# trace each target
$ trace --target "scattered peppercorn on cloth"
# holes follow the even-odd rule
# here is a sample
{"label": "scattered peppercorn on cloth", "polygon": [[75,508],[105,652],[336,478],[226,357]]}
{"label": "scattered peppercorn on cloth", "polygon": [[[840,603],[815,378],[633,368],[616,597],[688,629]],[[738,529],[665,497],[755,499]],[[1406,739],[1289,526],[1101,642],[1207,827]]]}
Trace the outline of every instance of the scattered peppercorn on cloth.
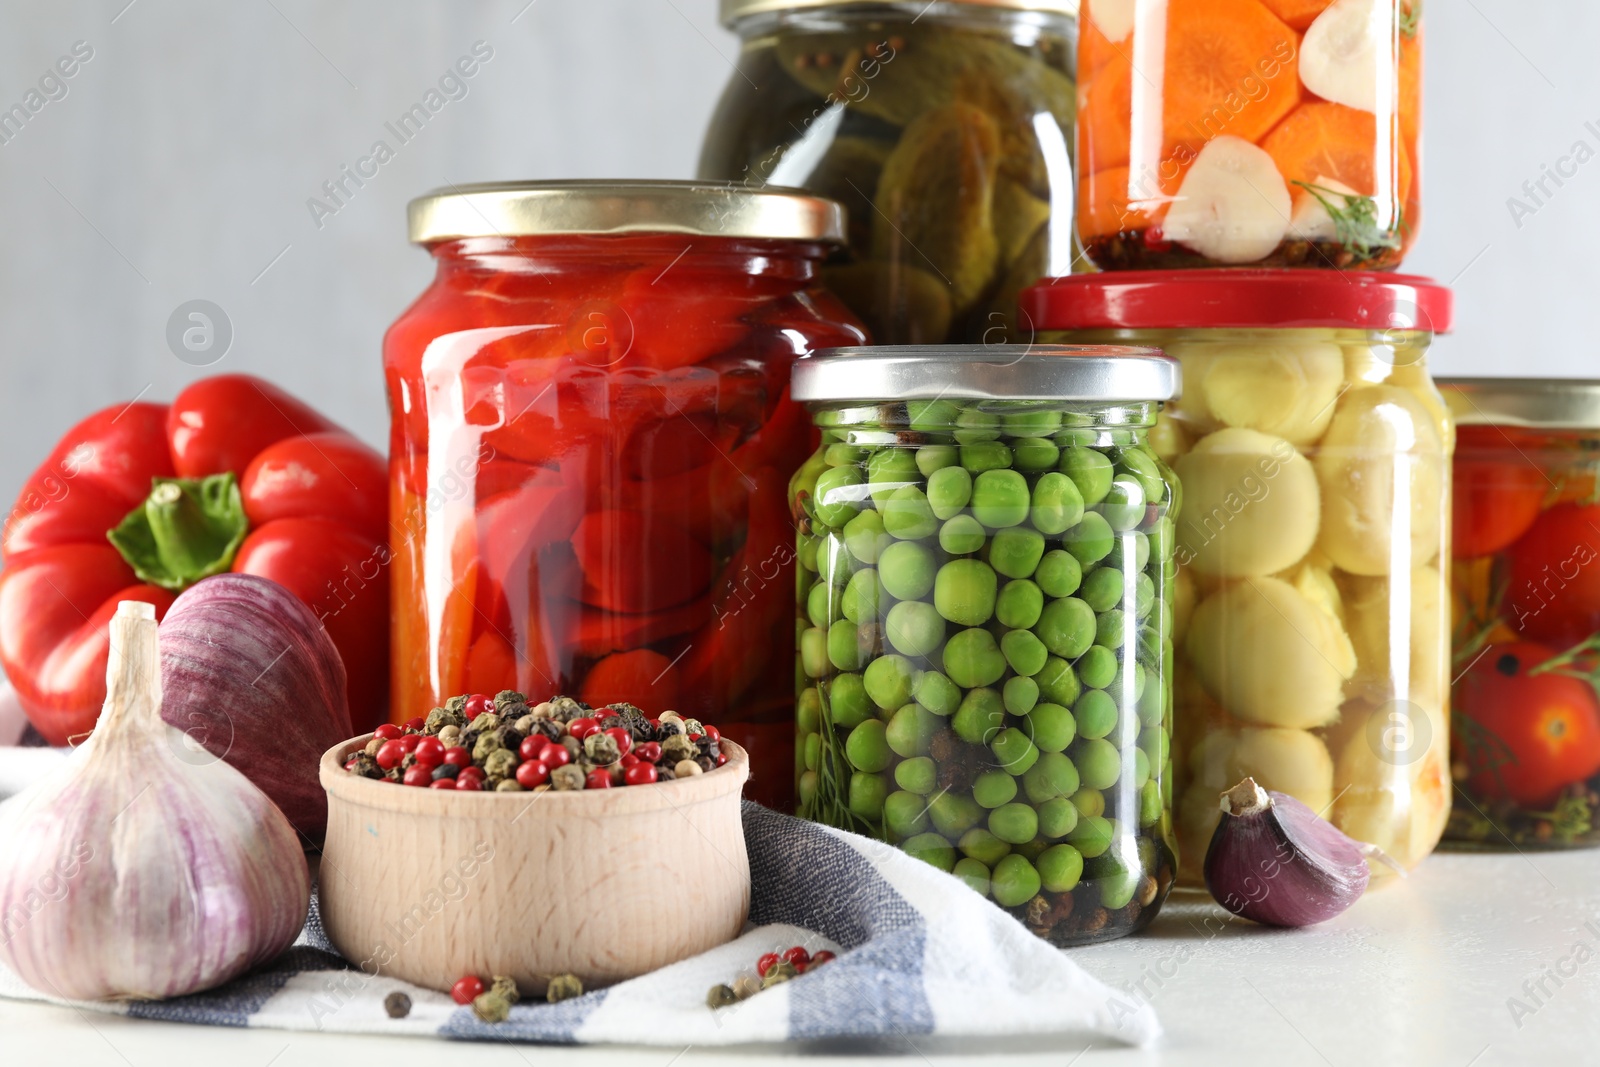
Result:
{"label": "scattered peppercorn on cloth", "polygon": [[[321,1031],[425,1035],[471,1040],[704,1046],[836,1038],[943,1037],[1026,1034],[1099,1035],[1130,1044],[1149,1045],[1160,1033],[1153,1009],[1141,1000],[1136,1007],[956,878],[880,842],[816,825],[745,802],[743,816],[752,873],[752,905],[746,932],[729,944],[639,978],[554,1004],[527,1001],[513,1007],[506,1022],[487,1024],[446,995],[366,973],[338,956],[324,934],[315,902],[298,944],[273,963],[212,992],[164,1001],[127,1004],[77,1004],[82,1008],[174,1022]],[[836,952],[836,959],[725,1008],[708,1008],[707,991],[752,968],[759,955],[795,945]],[[0,996],[52,1000],[42,996],[0,966]],[[399,992],[411,1001],[404,1017],[391,1019],[384,1001]]]}

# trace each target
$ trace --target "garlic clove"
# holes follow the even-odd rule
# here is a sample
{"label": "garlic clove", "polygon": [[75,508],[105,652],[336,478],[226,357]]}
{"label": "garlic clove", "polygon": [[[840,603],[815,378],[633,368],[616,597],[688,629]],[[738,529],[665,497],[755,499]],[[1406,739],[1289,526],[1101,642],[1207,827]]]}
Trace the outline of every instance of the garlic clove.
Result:
{"label": "garlic clove", "polygon": [[1263,789],[1251,778],[1246,778],[1220,796],[1221,817],[1211,840],[1204,866],[1205,883],[1213,896],[1228,911],[1261,924],[1290,927],[1308,926],[1340,915],[1363,894],[1370,878],[1366,855],[1376,851],[1351,839],[1295,798]]}

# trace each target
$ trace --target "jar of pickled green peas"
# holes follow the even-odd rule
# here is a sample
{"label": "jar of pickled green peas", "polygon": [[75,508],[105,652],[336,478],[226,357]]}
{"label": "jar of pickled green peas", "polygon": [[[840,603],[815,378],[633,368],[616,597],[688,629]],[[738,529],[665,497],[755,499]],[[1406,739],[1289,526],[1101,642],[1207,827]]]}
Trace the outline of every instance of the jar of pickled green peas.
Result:
{"label": "jar of pickled green peas", "polygon": [[1057,945],[1088,943],[1131,933],[1152,920],[1175,876],[1170,761],[1174,523],[1180,496],[1173,474],[1145,440],[1164,402],[1177,394],[1179,367],[1155,349],[1064,345],[871,347],[817,351],[794,364],[792,395],[807,404],[821,433],[821,446],[791,480],[789,496],[798,531],[797,783],[801,816],[886,840],[958,876]]}

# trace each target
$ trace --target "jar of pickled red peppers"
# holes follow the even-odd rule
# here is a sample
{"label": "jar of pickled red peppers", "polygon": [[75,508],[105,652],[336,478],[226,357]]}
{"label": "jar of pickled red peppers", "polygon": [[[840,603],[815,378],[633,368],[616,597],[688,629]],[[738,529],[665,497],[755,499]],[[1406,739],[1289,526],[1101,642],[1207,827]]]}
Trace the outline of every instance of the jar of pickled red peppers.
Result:
{"label": "jar of pickled red peppers", "polygon": [[752,755],[752,795],[774,806],[790,803],[793,705],[791,665],[794,532],[785,495],[789,473],[803,462],[815,431],[788,391],[789,365],[812,348],[861,342],[863,328],[817,281],[817,267],[844,236],[843,210],[834,202],[808,196],[672,181],[454,186],[411,202],[410,239],[432,252],[435,280],[385,336],[385,369],[391,412],[393,718],[421,715],[453,694],[513,689],[533,695],[575,694],[594,705],[621,700],[712,720]]}
{"label": "jar of pickled red peppers", "polygon": [[1077,233],[1089,260],[1104,270],[1245,265],[1387,270],[1398,266],[1415,238],[1420,216],[1420,156],[1422,0],[1171,0],[1155,5],[1126,0],[1084,0],[1079,44],[1078,169],[1080,180]]}
{"label": "jar of pickled red peppers", "polygon": [[1151,432],[1151,445],[1174,469],[1183,490],[1173,597],[1178,662],[1173,703],[1180,880],[1195,885],[1219,812],[1219,793],[1248,774],[1265,787],[1293,795],[1359,840],[1378,845],[1406,867],[1418,863],[1438,842],[1450,810],[1447,555],[1452,422],[1425,366],[1432,334],[1449,329],[1450,290],[1410,275],[1272,270],[1112,272],[1056,279],[1027,291],[1021,304],[1048,340],[1159,346],[1182,363],[1184,390]]}
{"label": "jar of pickled red peppers", "polygon": [[1479,379],[1441,380],[1441,390],[1460,427],[1455,463],[1453,559],[1453,771],[1459,795],[1445,837],[1454,845],[1490,849],[1593,846],[1600,843],[1600,382],[1547,379]]}

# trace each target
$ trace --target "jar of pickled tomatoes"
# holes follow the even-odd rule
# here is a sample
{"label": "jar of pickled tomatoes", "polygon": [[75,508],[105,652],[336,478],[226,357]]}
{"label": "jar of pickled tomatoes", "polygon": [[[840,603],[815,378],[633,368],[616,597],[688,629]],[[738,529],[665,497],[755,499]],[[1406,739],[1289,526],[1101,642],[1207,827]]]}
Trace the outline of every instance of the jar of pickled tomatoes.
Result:
{"label": "jar of pickled tomatoes", "polygon": [[1376,845],[1407,868],[1421,861],[1437,844],[1451,807],[1447,571],[1452,422],[1427,370],[1425,355],[1435,333],[1449,328],[1452,305],[1450,290],[1421,278],[1391,273],[1236,269],[1100,273],[1060,278],[1028,290],[1021,305],[1049,340],[1158,346],[1182,364],[1183,393],[1150,431],[1151,448],[1174,468],[1183,493],[1176,522],[1174,744],[1181,881],[1195,885],[1219,814],[1219,794],[1244,777],[1294,796],[1356,839]]}
{"label": "jar of pickled tomatoes", "polygon": [[1600,382],[1551,379],[1457,379],[1441,381],[1441,389],[1460,426],[1455,465],[1453,565],[1453,772],[1461,798],[1453,810],[1445,837],[1454,844],[1495,850],[1600,845]]}
{"label": "jar of pickled tomatoes", "polygon": [[1088,259],[1104,270],[1245,265],[1385,270],[1398,266],[1415,237],[1420,215],[1421,0],[1170,0],[1156,5],[1124,0],[1084,0],[1079,47],[1077,232]]}
{"label": "jar of pickled tomatoes", "polygon": [[810,419],[789,397],[789,365],[812,348],[861,342],[865,331],[817,281],[817,266],[844,235],[843,208],[829,200],[790,193],[675,182],[536,182],[453,187],[418,198],[409,205],[409,239],[431,251],[438,267],[432,284],[387,332],[383,354],[391,414],[393,718],[421,715],[454,694],[514,689],[541,698],[564,692],[596,705],[625,699],[655,713],[672,708],[714,722],[752,754],[752,795],[774,806],[788,803],[792,784],[792,620],[794,532],[786,499],[787,478],[810,451]]}

